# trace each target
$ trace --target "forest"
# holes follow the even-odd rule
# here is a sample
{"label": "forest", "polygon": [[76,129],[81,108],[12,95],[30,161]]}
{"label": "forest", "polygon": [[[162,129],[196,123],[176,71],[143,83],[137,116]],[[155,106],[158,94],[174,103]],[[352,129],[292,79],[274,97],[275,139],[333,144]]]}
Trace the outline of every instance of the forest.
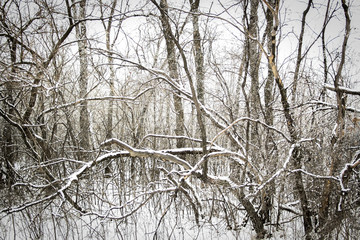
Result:
{"label": "forest", "polygon": [[0,0],[0,239],[317,239],[357,239],[360,234],[360,3],[355,0],[138,0]]}

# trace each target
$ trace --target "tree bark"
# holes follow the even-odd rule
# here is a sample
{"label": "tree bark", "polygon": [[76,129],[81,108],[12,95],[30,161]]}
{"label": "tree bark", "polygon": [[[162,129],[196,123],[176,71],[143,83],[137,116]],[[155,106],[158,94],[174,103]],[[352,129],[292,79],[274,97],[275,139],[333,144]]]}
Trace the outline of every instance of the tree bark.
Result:
{"label": "tree bark", "polygon": [[[1,163],[0,167],[7,170],[4,172],[1,170],[0,178],[1,176],[0,181],[4,181],[11,191],[11,186],[15,181],[15,173],[13,169],[13,164],[15,161],[15,151],[12,126],[8,122],[4,122],[3,130],[2,134],[3,140],[2,150],[3,154],[3,160]],[[14,112],[13,105],[14,105],[13,94],[14,90],[13,89],[13,82],[16,71],[15,66],[16,60],[16,56],[17,44],[15,40],[8,39],[8,43],[10,51],[11,68],[9,76],[9,81],[5,85],[6,90],[7,94],[7,99],[6,104],[4,108],[9,115],[12,116]]]}
{"label": "tree bark", "polygon": [[[250,20],[248,24],[248,34],[251,36],[247,39],[248,47],[247,47],[249,54],[249,63],[251,84],[249,97],[250,103],[250,117],[254,119],[259,119],[261,106],[259,105],[261,104],[259,94],[259,75],[260,53],[259,48],[256,39],[258,35],[257,30],[258,32],[258,14],[259,0],[251,0],[250,3]],[[257,123],[251,123],[250,139],[251,143],[258,146],[259,140],[259,131]]]}
{"label": "tree bark", "polygon": [[204,94],[205,90],[204,81],[204,56],[201,44],[201,37],[199,27],[199,6],[200,0],[189,0],[191,7],[190,12],[192,13],[193,33],[193,43],[194,47],[195,63],[196,70],[197,96],[201,104],[204,104]]}
{"label": "tree bark", "polygon": [[[164,36],[166,42],[167,56],[168,66],[170,74],[170,77],[174,79],[178,82],[180,81],[178,72],[176,56],[175,45],[174,41],[172,38],[172,32],[169,20],[168,13],[168,7],[167,0],[161,0],[160,2],[161,14],[161,18],[162,28]],[[182,101],[179,92],[175,92],[173,96],[175,112],[176,116],[175,133],[178,136],[183,136],[185,132],[184,129],[184,113]],[[176,147],[180,148],[184,146],[184,139],[177,139]]]}
{"label": "tree bark", "polygon": [[[74,16],[81,21],[76,28],[76,32],[78,43],[78,47],[80,63],[79,88],[80,89],[79,98],[86,98],[88,91],[88,76],[89,78],[88,69],[88,53],[87,32],[86,21],[84,21],[86,16],[86,0],[81,0],[79,3],[78,14],[74,5],[75,12]],[[80,105],[80,114],[79,121],[80,127],[79,140],[79,144],[81,155],[82,160],[87,160],[88,156],[89,155],[85,153],[90,150],[90,137],[89,139],[90,125],[88,107],[87,101],[83,101]],[[73,4],[75,3],[73,0]]]}
{"label": "tree bark", "polygon": [[302,49],[303,41],[305,30],[306,21],[306,17],[309,11],[312,4],[312,0],[309,0],[306,8],[303,13],[301,23],[301,30],[299,38],[299,42],[298,47],[296,64],[295,69],[293,84],[292,101],[294,104],[296,100],[297,87],[299,76],[300,66],[303,58],[302,53]]}
{"label": "tree bark", "polygon": [[[110,73],[109,82],[109,96],[115,96],[115,90],[114,85],[115,77],[114,60],[112,54],[113,49],[113,45],[111,42],[111,33],[113,18],[115,10],[115,8],[117,4],[117,0],[113,0],[111,7],[111,10],[107,24],[107,26],[103,20],[104,29],[105,29],[106,44],[106,48],[108,53],[107,55]],[[114,101],[112,98],[108,103],[107,121],[106,126],[106,139],[111,139],[113,136],[113,119],[114,105]],[[110,161],[105,161],[105,174],[106,176],[110,174],[111,172]]]}
{"label": "tree bark", "polygon": [[[333,154],[332,155],[332,160],[328,176],[333,176],[338,168],[340,161],[336,153],[338,149],[335,144],[340,141],[344,137],[345,123],[345,117],[346,99],[344,95],[344,92],[340,89],[342,72],[345,62],[347,46],[348,39],[350,34],[350,23],[351,23],[348,6],[345,0],[342,0],[342,6],[344,13],[346,22],[345,23],[345,33],[343,43],[342,42],[341,58],[340,62],[338,66],[334,81],[334,89],[336,93],[337,107],[337,122],[335,134],[332,137],[331,141]],[[321,199],[321,206],[319,210],[319,226],[324,226],[325,224],[329,224],[328,218],[329,212],[330,202],[330,198],[333,191],[333,184],[329,179],[325,183]]]}

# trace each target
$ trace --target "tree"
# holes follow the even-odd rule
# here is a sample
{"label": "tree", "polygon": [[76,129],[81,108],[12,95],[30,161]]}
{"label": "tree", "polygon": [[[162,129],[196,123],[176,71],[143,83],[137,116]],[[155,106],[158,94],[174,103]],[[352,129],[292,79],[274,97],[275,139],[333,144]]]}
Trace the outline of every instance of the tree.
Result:
{"label": "tree", "polygon": [[[80,93],[79,91],[80,98],[86,98],[88,91],[88,81],[89,76],[88,69],[88,47],[87,38],[86,15],[86,9],[87,1],[85,0],[80,1],[78,7],[73,0],[74,15],[75,19],[80,22],[76,27],[76,35],[78,42],[79,58],[80,68],[79,81],[79,85]],[[79,145],[81,153],[81,159],[85,160],[88,154],[84,153],[90,149],[90,139],[89,135],[90,125],[89,114],[88,110],[87,101],[83,101],[80,106],[80,111],[79,122],[80,126],[79,141]]]}
{"label": "tree", "polygon": [[[173,38],[173,34],[171,28],[170,22],[168,16],[168,5],[166,0],[161,0],[159,6],[154,0],[153,2],[160,10],[161,15],[160,20],[161,18],[162,29],[166,43],[167,57],[168,66],[171,78],[177,79],[177,83],[180,83],[179,78],[177,63],[176,56],[175,45],[174,41],[177,41]],[[174,100],[174,105],[176,117],[176,123],[175,134],[178,136],[184,136],[184,113],[182,101],[178,94],[180,93],[175,93],[173,98]],[[184,145],[183,139],[179,138],[177,141],[177,147],[183,147]]]}

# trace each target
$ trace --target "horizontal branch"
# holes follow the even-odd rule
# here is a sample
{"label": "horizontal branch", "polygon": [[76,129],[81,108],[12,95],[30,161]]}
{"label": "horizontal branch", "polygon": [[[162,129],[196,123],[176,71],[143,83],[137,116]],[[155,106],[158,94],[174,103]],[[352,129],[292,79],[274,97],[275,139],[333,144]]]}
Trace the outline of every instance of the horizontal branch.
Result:
{"label": "horizontal branch", "polygon": [[[186,136],[177,136],[169,135],[153,134],[149,134],[145,136],[144,136],[142,140],[141,139],[140,143],[144,141],[144,139],[151,137],[155,138],[172,139],[181,139],[188,140],[193,142],[197,142],[201,143],[203,141],[200,139],[193,138]],[[210,143],[209,141],[208,143]]]}
{"label": "horizontal branch", "polygon": [[[313,101],[315,100],[311,101],[307,103],[304,104],[308,104],[321,105],[328,107],[330,109],[336,109],[338,108],[337,105],[328,103],[327,102],[319,101]],[[345,107],[345,110],[350,112],[359,113],[360,113],[360,109],[358,109],[350,107]],[[327,108],[326,110],[328,110]]]}
{"label": "horizontal branch", "polygon": [[39,116],[40,117],[47,113],[64,108],[81,104],[82,103],[88,101],[100,101],[107,100],[126,101],[134,101],[141,96],[153,88],[152,87],[144,90],[135,96],[134,97],[120,96],[110,96],[96,97],[81,99],[76,100],[76,101],[53,107],[47,109],[40,113]]}
{"label": "horizontal branch", "polygon": [[123,142],[117,139],[113,138],[108,140],[107,140],[100,145],[104,146],[114,144],[118,145],[120,147],[129,152],[130,156],[135,157],[154,157],[162,159],[162,160],[172,162],[184,167],[187,170],[192,168],[192,167],[189,163],[182,159],[172,154],[162,151],[148,150],[138,149],[134,148]]}
{"label": "horizontal branch", "polygon": [[249,121],[261,124],[262,125],[267,128],[276,132],[283,136],[287,141],[287,142],[291,142],[290,138],[287,136],[281,131],[272,126],[269,125],[263,122],[258,119],[252,119],[247,117],[244,117],[237,119],[215,136],[211,142],[212,145],[216,139],[225,132],[227,131],[234,125],[240,121]]}
{"label": "horizontal branch", "polygon": [[[339,85],[338,90],[344,93],[354,95],[359,95],[360,97],[360,91],[355,90],[348,88],[340,86]],[[325,84],[324,87],[329,90],[334,91],[336,91],[335,87],[331,85],[327,84]]]}

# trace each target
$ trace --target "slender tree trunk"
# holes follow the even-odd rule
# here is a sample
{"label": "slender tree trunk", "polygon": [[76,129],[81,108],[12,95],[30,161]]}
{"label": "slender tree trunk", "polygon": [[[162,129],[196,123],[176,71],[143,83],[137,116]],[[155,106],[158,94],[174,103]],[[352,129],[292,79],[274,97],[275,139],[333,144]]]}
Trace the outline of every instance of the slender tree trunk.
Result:
{"label": "slender tree trunk", "polygon": [[295,69],[293,84],[292,101],[294,104],[296,100],[296,98],[297,88],[299,76],[300,66],[303,58],[302,53],[302,49],[303,41],[305,30],[306,21],[306,17],[309,11],[312,4],[312,0],[309,0],[308,3],[307,7],[304,11],[302,16],[301,25],[301,30],[299,38],[299,42],[298,47],[296,64]]}
{"label": "slender tree trunk", "polygon": [[[0,181],[5,180],[5,184],[10,187],[8,188],[11,190],[10,186],[14,183],[15,179],[15,173],[12,167],[15,161],[14,150],[15,152],[12,126],[8,122],[4,122],[3,130],[2,135],[3,133],[3,143],[2,147],[3,157],[4,161],[1,164],[3,169],[6,169],[6,175],[2,177],[3,171],[1,171],[1,178]],[[5,85],[7,93],[7,104],[3,107],[8,110],[6,111],[11,117],[14,111],[12,106],[14,101],[13,98],[13,85],[12,81],[14,80],[14,75],[16,71],[15,66],[16,60],[16,56],[17,44],[15,40],[11,41],[9,38],[8,42],[10,50],[11,66],[10,74],[9,76],[9,80]]]}
{"label": "slender tree trunk", "polygon": [[[270,64],[268,64],[268,73],[264,89],[264,102],[265,106],[264,115],[265,123],[270,126],[273,126],[274,122],[274,117],[272,105],[273,105],[274,74],[273,73]],[[262,193],[262,207],[260,213],[262,218],[264,222],[271,222],[271,209],[273,205],[272,202],[274,195],[276,191],[275,182],[269,183],[269,185]],[[273,132],[266,128],[265,144],[264,142],[265,151],[265,155],[266,163],[263,163],[267,166],[267,174],[272,174],[274,170],[277,166],[277,162],[272,159],[271,153],[274,147]],[[271,49],[271,31],[273,27],[273,19],[271,11],[267,8],[266,15],[266,19],[267,23],[266,30],[267,43],[268,49]],[[275,2],[272,0],[268,2],[274,7]]]}
{"label": "slender tree trunk", "polygon": [[[338,88],[341,84],[341,80],[342,72],[345,62],[346,56],[347,44],[350,33],[350,18],[348,6],[345,0],[342,0],[342,6],[344,13],[346,22],[345,23],[345,32],[344,39],[342,44],[341,59],[335,76],[334,85],[335,90],[336,94],[337,104],[337,122],[335,134],[332,137],[331,142],[333,150],[332,159],[330,169],[329,176],[333,176],[338,168],[340,160],[337,156],[336,151],[339,151],[335,144],[338,142],[344,137],[345,123],[345,115],[346,99],[343,92]],[[329,215],[330,200],[331,194],[333,190],[333,185],[331,181],[327,180],[324,187],[321,200],[321,206],[319,212],[319,226],[323,226],[329,223],[328,215]],[[321,237],[324,238],[324,236]]]}
{"label": "slender tree trunk", "polygon": [[[323,61],[324,81],[324,85],[328,83],[328,68],[326,48],[325,39],[326,27],[329,20],[329,11],[331,0],[328,0],[325,17],[324,19],[322,32],[321,33],[321,39],[322,49]],[[326,88],[324,87],[321,92],[319,97],[321,101],[325,101],[326,93]]]}
{"label": "slender tree trunk", "polygon": [[[250,19],[248,25],[248,34],[251,36],[247,38],[248,48],[247,46],[248,51],[249,61],[250,79],[251,81],[249,98],[250,102],[250,117],[254,119],[259,119],[260,113],[261,105],[259,94],[259,71],[260,57],[260,53],[257,41],[251,38],[257,38],[258,34],[258,14],[259,0],[250,0]],[[257,123],[250,123],[250,142],[255,145],[259,145],[260,141],[259,131]],[[253,157],[256,157],[256,153]]]}
{"label": "slender tree trunk", "polygon": [[189,0],[191,5],[191,9],[190,10],[192,14],[193,31],[193,35],[195,62],[196,71],[197,95],[198,99],[201,104],[204,104],[204,94],[205,90],[204,81],[204,55],[202,49],[201,42],[201,38],[199,26],[199,14],[198,16],[199,10],[199,6],[200,0]]}
{"label": "slender tree trunk", "polygon": [[[179,77],[177,65],[175,46],[174,40],[172,39],[172,35],[171,28],[168,15],[168,7],[167,0],[160,0],[160,8],[162,9],[161,14],[161,20],[163,31],[164,37],[166,42],[167,56],[168,66],[170,74],[170,77],[174,79],[179,82]],[[184,113],[183,106],[181,98],[176,91],[173,96],[175,112],[176,116],[175,133],[178,136],[183,136],[185,131],[184,130]],[[184,139],[177,139],[177,147],[180,148],[184,146]]]}
{"label": "slender tree trunk", "polygon": [[256,238],[259,239],[264,239],[267,233],[264,227],[264,223],[258,214],[254,206],[250,201],[250,200],[245,197],[245,194],[244,194],[242,189],[240,189],[240,190],[236,192],[236,194],[240,202],[243,206],[245,208],[246,212],[248,215],[255,231],[257,235]]}
{"label": "slender tree trunk", "polygon": [[[279,23],[278,15],[279,11],[279,2],[280,1],[276,0],[275,7],[273,7],[266,2],[267,6],[271,10],[273,17],[274,24],[273,26],[271,40],[272,38],[272,42],[270,52],[270,56],[268,56],[268,62],[270,65],[277,85],[280,93],[281,101],[287,125],[288,130],[290,134],[292,142],[298,142],[298,133],[296,130],[295,122],[291,112],[286,90],[281,79],[275,62],[276,56],[276,34],[278,29]],[[301,208],[303,213],[304,230],[306,235],[307,240],[311,239],[310,235],[313,229],[311,218],[311,210],[310,212],[307,196],[305,189],[301,172],[296,172],[294,179],[294,188],[300,201]],[[292,154],[293,163],[294,169],[301,169],[301,153],[300,148],[296,146]]]}
{"label": "slender tree trunk", "polygon": [[[115,90],[114,85],[115,77],[114,60],[112,54],[113,56],[112,50],[113,52],[113,44],[111,44],[111,33],[114,11],[115,13],[115,8],[117,4],[117,0],[114,0],[112,3],[110,15],[108,20],[107,25],[103,21],[105,31],[106,43],[106,48],[108,52],[107,56],[108,58],[109,67],[110,71],[109,84],[109,96],[115,96]],[[107,121],[106,128],[106,139],[111,139],[113,136],[113,120],[114,104],[114,100],[110,99],[108,103]],[[110,161],[106,161],[105,164],[105,176],[108,176],[111,172]]]}
{"label": "slender tree trunk", "polygon": [[[88,69],[88,52],[87,34],[86,21],[82,21],[76,28],[76,33],[78,42],[78,46],[80,62],[80,71],[79,80],[80,98],[86,98],[88,91],[88,76],[89,78]],[[80,105],[80,116],[79,121],[80,125],[79,142],[80,151],[83,152],[81,155],[82,160],[87,160],[88,154],[84,153],[90,149],[90,140],[89,136],[90,128],[89,116],[88,107],[87,101],[83,101]],[[84,20],[86,16],[86,0],[81,0],[79,3],[78,14],[75,9],[75,13],[74,16],[80,20]]]}

